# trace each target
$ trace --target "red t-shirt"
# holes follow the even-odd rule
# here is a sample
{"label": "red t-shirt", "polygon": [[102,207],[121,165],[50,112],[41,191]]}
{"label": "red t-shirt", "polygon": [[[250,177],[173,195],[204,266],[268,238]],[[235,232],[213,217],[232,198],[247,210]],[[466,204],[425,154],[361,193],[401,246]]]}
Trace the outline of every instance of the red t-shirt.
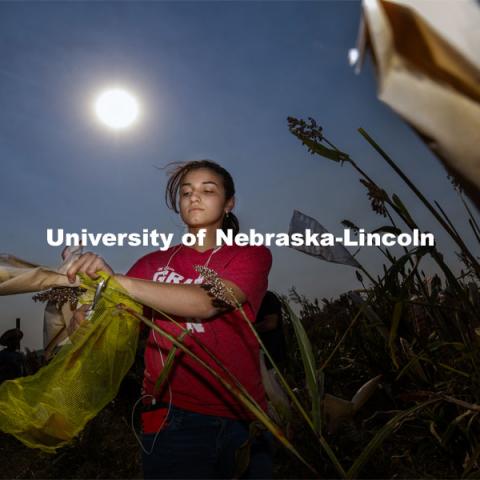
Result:
{"label": "red t-shirt", "polygon": [[[241,289],[247,299],[243,306],[245,313],[253,323],[268,286],[268,276],[272,261],[271,253],[265,246],[225,246],[200,253],[191,247],[177,245],[165,251],[156,251],[143,257],[134,264],[126,275],[132,277],[167,283],[203,283],[203,279],[193,266],[206,264],[218,274],[220,278],[231,281]],[[224,365],[243,385],[265,411],[267,407],[259,366],[259,344],[240,312],[235,310],[202,321],[189,318],[173,317],[184,327],[189,329]],[[175,361],[169,376],[169,380],[156,395],[157,400],[168,403],[170,398],[169,385],[174,406],[196,412],[224,417],[249,419],[253,416],[245,408],[219,381],[194,359],[178,349]],[[145,351],[144,392],[153,395],[155,385],[168,354],[173,344],[159,333],[151,330]],[[188,335],[183,341],[199,357],[231,383],[223,371]],[[178,337],[181,329],[154,311],[154,320],[162,329]]]}

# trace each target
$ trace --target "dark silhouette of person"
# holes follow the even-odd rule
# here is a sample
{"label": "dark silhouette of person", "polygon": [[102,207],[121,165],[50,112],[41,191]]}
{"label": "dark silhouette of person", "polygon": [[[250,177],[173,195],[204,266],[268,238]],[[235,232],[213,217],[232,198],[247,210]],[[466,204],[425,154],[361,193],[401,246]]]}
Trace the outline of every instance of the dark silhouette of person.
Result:
{"label": "dark silhouette of person", "polygon": [[21,330],[17,328],[5,331],[0,338],[0,345],[6,347],[0,351],[0,383],[6,380],[14,379],[24,375],[24,357],[22,353],[18,351],[23,334]]}
{"label": "dark silhouette of person", "polygon": [[[276,295],[271,291],[267,291],[264,297],[256,317],[255,327],[262,341],[278,367],[281,371],[285,368],[287,359],[285,338],[283,330],[282,311],[282,307],[280,302]],[[265,363],[268,370],[274,367],[265,355]]]}

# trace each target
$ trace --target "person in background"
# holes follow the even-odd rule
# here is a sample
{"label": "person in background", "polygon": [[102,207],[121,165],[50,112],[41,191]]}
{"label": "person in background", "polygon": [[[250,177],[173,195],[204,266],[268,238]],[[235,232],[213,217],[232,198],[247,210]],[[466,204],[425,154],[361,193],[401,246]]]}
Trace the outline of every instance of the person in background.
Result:
{"label": "person in background", "polygon": [[0,351],[0,383],[6,380],[14,379],[24,375],[24,367],[25,357],[19,350],[20,346],[20,342],[23,337],[23,333],[20,329],[16,328],[5,331],[0,338],[0,344],[6,347]]}
{"label": "person in background", "polygon": [[[263,299],[259,310],[256,319],[255,327],[262,341],[278,367],[281,371],[285,368],[287,359],[286,350],[286,344],[283,330],[282,313],[282,306],[276,295],[272,291],[267,291]],[[265,363],[268,370],[274,367],[266,356]]]}

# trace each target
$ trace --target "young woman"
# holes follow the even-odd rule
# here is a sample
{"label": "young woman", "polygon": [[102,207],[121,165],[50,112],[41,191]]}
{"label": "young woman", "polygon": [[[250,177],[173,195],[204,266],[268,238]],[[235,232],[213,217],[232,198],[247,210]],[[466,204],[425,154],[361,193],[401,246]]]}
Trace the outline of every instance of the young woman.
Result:
{"label": "young woman", "polygon": [[[219,165],[206,159],[179,165],[170,176],[166,191],[167,205],[180,215],[189,232],[197,234],[201,228],[207,230],[203,246],[188,247],[179,243],[166,251],[155,251],[138,260],[125,276],[114,276],[135,300],[146,306],[154,322],[177,338],[182,330],[157,312],[162,311],[170,315],[192,333],[183,339],[193,352],[228,380],[220,368],[190,336],[196,336],[245,387],[262,408],[266,409],[266,401],[259,368],[259,345],[239,309],[221,309],[202,286],[203,277],[193,268],[198,265],[212,268],[232,291],[249,318],[253,322],[267,288],[271,259],[270,251],[266,247],[216,245],[216,229],[239,231],[238,221],[233,213],[235,188],[231,175]],[[249,439],[249,427],[252,416],[235,397],[215,377],[188,355],[177,351],[174,365],[162,387],[156,385],[172,343],[151,329],[145,351],[145,368],[142,422],[143,426],[142,444],[145,478],[231,478],[237,474],[236,451]],[[265,433],[252,440],[249,465],[243,478],[271,478],[271,435]],[[67,274],[73,282],[77,273],[84,272],[95,279],[99,270],[115,274],[103,259],[87,252],[74,263]]]}

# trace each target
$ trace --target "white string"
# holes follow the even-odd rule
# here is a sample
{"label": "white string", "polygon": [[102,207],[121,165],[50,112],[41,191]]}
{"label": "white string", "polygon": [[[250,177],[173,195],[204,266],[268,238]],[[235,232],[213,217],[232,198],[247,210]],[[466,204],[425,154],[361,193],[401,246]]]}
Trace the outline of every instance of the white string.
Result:
{"label": "white string", "polygon": [[[212,251],[209,257],[203,266],[206,267],[208,267],[210,261],[213,255],[222,248],[222,244],[221,246],[217,247],[213,250]],[[200,276],[200,275],[196,278],[198,279]]]}
{"label": "white string", "polygon": [[157,438],[160,432],[164,425],[164,424],[168,417],[171,409],[171,403],[169,403],[167,413],[164,420],[157,431],[154,438],[151,449],[147,451],[144,446],[140,436],[136,433],[134,422],[134,414],[137,406],[139,402],[148,397],[152,397],[155,400],[154,396],[146,394],[142,396],[136,401],[132,410],[131,419],[131,427],[133,431],[135,437],[138,443],[143,451],[146,455],[151,455],[153,452]]}
{"label": "white string", "polygon": [[[136,401],[132,410],[131,420],[131,424],[134,435],[141,448],[146,455],[151,455],[155,447],[156,442],[157,438],[167,419],[170,413],[172,405],[172,393],[171,389],[170,382],[167,377],[168,386],[169,398],[167,413],[163,421],[159,427],[154,437],[151,449],[148,451],[146,450],[140,437],[137,433],[135,429],[134,420],[134,416],[135,410],[139,402],[148,397],[152,398],[152,405],[156,405],[156,398],[152,395],[148,394],[144,395]],[[152,330],[153,337],[158,350],[163,369],[165,365],[162,353],[158,342],[155,334],[155,330]],[[151,320],[154,322],[153,311]],[[173,256],[170,258],[170,261]]]}
{"label": "white string", "polygon": [[[180,244],[177,249],[173,252],[168,261],[166,266],[162,267],[165,269],[170,269],[169,265],[174,256],[182,249],[183,245],[181,244]],[[159,268],[158,270],[160,270]]]}

